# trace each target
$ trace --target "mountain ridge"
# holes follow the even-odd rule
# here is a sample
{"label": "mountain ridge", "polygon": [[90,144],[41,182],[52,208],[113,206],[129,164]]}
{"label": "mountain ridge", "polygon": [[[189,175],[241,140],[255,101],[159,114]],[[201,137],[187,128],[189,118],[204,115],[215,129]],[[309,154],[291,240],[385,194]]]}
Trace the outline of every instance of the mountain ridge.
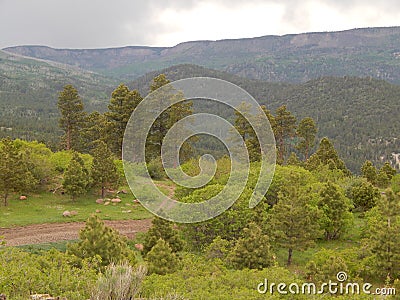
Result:
{"label": "mountain ridge", "polygon": [[369,76],[387,80],[393,83],[400,84],[400,26],[391,27],[372,27],[329,32],[316,32],[296,34],[276,35],[269,35],[251,38],[196,41],[183,42],[171,47],[131,46],[112,48],[90,49],[56,49],[45,46],[20,46],[4,48],[6,51],[33,57],[51,60],[78,66],[84,69],[126,80],[132,80],[149,72],[179,64],[194,64],[231,73],[243,77],[279,82],[304,82],[311,79],[323,76]]}

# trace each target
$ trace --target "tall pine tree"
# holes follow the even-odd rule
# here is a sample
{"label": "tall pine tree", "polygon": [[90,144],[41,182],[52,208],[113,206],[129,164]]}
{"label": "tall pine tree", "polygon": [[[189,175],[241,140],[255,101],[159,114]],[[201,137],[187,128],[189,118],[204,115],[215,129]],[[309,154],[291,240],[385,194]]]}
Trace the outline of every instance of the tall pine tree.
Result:
{"label": "tall pine tree", "polygon": [[87,170],[84,165],[82,160],[77,152],[74,152],[71,160],[64,174],[63,183],[63,187],[68,195],[70,195],[72,200],[75,200],[77,197],[86,193],[89,182],[89,175]]}
{"label": "tall pine tree", "polygon": [[316,124],[315,123],[313,119],[309,117],[305,117],[307,118],[302,119],[299,124],[296,132],[298,137],[301,138],[300,142],[298,143],[297,148],[299,150],[303,153],[305,160],[307,160],[309,156],[311,149],[314,147],[317,130]]}
{"label": "tall pine tree", "polygon": [[96,147],[93,152],[93,162],[91,172],[92,177],[93,185],[101,188],[101,195],[104,199],[106,188],[112,188],[117,187],[119,179],[119,175],[116,167],[114,163],[112,154],[107,145],[103,141],[99,141]]}
{"label": "tall pine tree", "polygon": [[296,132],[296,119],[294,115],[289,111],[287,109],[286,105],[283,105],[276,110],[276,114],[274,118],[274,125],[273,129],[275,137],[277,144],[277,149],[278,153],[277,158],[277,162],[281,164],[284,162],[288,149],[288,139],[294,137]]}
{"label": "tall pine tree", "polygon": [[80,131],[83,125],[84,120],[85,116],[83,103],[79,95],[77,90],[71,85],[66,85],[59,95],[58,100],[58,106],[61,116],[59,122],[60,127],[65,133],[63,138],[63,142],[66,150],[80,150],[81,143],[80,138]]}

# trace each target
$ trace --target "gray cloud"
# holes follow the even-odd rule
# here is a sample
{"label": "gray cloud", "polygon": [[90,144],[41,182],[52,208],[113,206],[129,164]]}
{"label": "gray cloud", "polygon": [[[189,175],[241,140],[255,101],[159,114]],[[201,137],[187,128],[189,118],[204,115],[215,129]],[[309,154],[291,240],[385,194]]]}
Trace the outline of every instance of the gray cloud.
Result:
{"label": "gray cloud", "polygon": [[[220,14],[223,21],[225,10],[241,10],[244,6],[255,5],[261,5],[266,3],[283,4],[278,0],[251,0],[245,2],[241,0],[204,0],[200,1],[190,0],[151,0],[147,1],[131,0],[64,0],[0,0],[0,47],[25,44],[42,44],[55,47],[80,48],[91,48],[130,45],[154,45],[164,35],[168,34],[172,31],[179,31],[179,20],[167,24],[160,19],[160,15],[168,8],[183,14],[194,11],[199,5],[206,3],[218,3],[221,10]],[[359,0],[321,0],[317,2],[325,4],[335,11],[349,18],[348,23],[332,24],[340,29],[347,28],[357,23],[353,20],[363,16],[357,14],[357,10],[366,7],[373,7],[377,12],[377,16],[370,20],[368,26],[381,25],[385,19],[395,17],[400,8],[400,2],[396,0],[375,1]],[[325,28],[311,28],[310,18],[313,0],[288,0],[284,2],[284,14],[280,23],[273,27],[281,30],[291,30],[295,29],[307,31],[325,30]],[[248,37],[256,35],[253,27],[247,29]],[[186,40],[196,40],[196,36],[185,36]],[[273,34],[276,32],[269,32],[267,27],[264,34]],[[173,43],[186,41],[184,40],[170,42]],[[221,28],[226,31],[230,28]],[[243,16],[249,18],[252,16]]]}

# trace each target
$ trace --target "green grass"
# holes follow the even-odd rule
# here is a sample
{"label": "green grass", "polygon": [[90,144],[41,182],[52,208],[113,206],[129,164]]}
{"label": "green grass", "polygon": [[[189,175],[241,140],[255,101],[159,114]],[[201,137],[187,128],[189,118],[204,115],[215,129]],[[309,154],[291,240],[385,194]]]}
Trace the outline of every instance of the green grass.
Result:
{"label": "green grass", "polygon": [[67,244],[69,243],[76,242],[76,240],[72,240],[68,241],[63,241],[46,243],[38,244],[27,245],[17,246],[15,247],[27,252],[34,253],[39,253],[43,251],[47,251],[54,248],[60,251],[65,252],[67,248]]}
{"label": "green grass", "polygon": [[[140,205],[133,202],[134,196],[130,193],[125,195],[121,194],[119,196],[123,202],[115,205],[110,203],[108,206],[100,205],[95,202],[99,197],[91,192],[80,198],[73,201],[66,195],[60,195],[46,192],[29,196],[27,200],[19,200],[16,196],[9,198],[9,204],[7,207],[0,205],[0,227],[25,226],[23,225],[46,223],[60,223],[67,222],[84,221],[98,209],[100,211],[99,216],[104,220],[118,220],[141,219],[151,218],[153,215]],[[62,214],[66,210],[79,212],[76,216],[70,217],[63,217]],[[130,209],[130,213],[126,212]]]}

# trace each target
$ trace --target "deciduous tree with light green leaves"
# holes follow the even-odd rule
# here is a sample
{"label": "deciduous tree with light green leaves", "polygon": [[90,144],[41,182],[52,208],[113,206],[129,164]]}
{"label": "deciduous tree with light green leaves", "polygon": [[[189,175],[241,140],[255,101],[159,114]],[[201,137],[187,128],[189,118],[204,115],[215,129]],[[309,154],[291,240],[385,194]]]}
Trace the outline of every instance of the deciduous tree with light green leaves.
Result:
{"label": "deciduous tree with light green leaves", "polygon": [[7,206],[8,204],[8,199],[11,193],[18,192],[26,191],[33,186],[36,182],[35,178],[29,170],[28,163],[23,155],[14,144],[12,140],[7,138],[2,140],[0,144],[0,192],[2,195],[4,201],[4,205]]}

